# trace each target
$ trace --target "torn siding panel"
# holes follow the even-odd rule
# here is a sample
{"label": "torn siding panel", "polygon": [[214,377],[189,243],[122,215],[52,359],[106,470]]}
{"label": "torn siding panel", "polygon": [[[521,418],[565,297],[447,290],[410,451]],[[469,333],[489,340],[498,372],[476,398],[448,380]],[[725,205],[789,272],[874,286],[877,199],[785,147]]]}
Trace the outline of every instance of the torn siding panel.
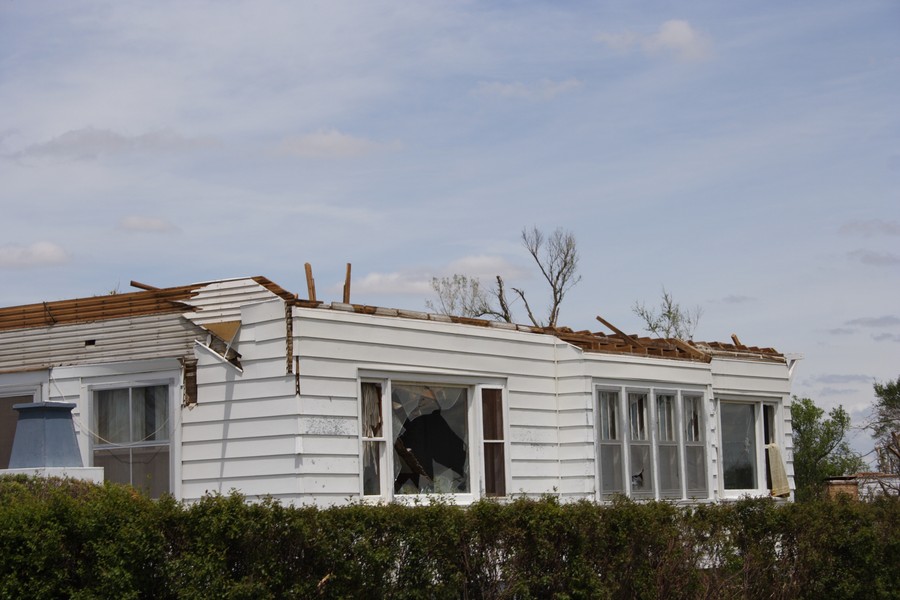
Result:
{"label": "torn siding panel", "polygon": [[66,365],[107,363],[149,359],[188,356],[192,354],[194,340],[206,338],[206,332],[176,314],[164,314],[77,324],[0,332],[0,372]]}

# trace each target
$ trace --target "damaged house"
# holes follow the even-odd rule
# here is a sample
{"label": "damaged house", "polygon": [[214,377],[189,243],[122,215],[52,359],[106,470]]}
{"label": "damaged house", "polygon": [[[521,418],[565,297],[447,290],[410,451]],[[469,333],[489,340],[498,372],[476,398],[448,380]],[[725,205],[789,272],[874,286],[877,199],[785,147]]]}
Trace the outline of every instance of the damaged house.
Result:
{"label": "damaged house", "polygon": [[610,334],[547,329],[344,303],[301,299],[261,276],[158,289],[136,283],[137,292],[0,308],[0,468],[8,467],[20,403],[70,402],[82,464],[104,469],[104,478],[191,501],[208,492],[238,490],[249,497],[271,496],[285,502],[330,505],[362,500],[400,501],[434,493],[464,504],[485,497],[555,494],[564,500],[607,500],[615,495],[686,502],[716,501],[745,495],[789,497],[792,492],[790,384],[794,361],[772,349],[732,343],[705,343],[632,337],[609,326]]}

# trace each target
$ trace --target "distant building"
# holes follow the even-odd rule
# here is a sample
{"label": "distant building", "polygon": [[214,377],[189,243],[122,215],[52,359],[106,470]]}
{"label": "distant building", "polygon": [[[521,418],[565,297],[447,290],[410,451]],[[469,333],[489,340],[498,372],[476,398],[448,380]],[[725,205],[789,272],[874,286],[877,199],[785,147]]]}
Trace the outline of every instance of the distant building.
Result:
{"label": "distant building", "polygon": [[718,501],[745,495],[791,497],[793,488],[790,385],[793,362],[774,350],[729,343],[703,343],[534,327],[360,305],[303,300],[261,276],[159,289],[144,286],[137,292],[0,308],[0,457],[8,461],[16,417],[12,404],[32,402],[73,402],[76,436],[85,467],[104,467],[106,478],[187,500],[236,489],[250,497],[269,495],[287,502],[329,505],[361,500],[404,501],[435,493],[462,504],[484,497],[554,494],[564,500],[607,500],[616,495],[687,502]]}
{"label": "distant building", "polygon": [[900,476],[890,474],[874,472],[862,472],[847,476],[831,477],[826,480],[826,492],[828,497],[835,498],[841,495],[846,495],[855,500],[869,500],[882,495],[900,496]]}

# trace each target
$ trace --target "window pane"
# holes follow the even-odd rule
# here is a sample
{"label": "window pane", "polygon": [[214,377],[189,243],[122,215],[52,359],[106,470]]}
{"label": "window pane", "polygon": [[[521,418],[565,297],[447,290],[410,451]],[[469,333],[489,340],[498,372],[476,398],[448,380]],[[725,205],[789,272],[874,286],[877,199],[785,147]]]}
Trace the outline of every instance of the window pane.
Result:
{"label": "window pane", "polygon": [[600,430],[599,434],[601,440],[618,440],[618,392],[600,391],[598,393],[600,409]]}
{"label": "window pane", "polygon": [[500,389],[482,389],[482,396],[483,436],[483,440],[504,440],[502,404],[502,394]]}
{"label": "window pane", "polygon": [[377,438],[383,436],[382,401],[382,388],[380,384],[376,383],[364,382],[361,387],[362,395],[362,424],[363,430],[361,435],[365,438]]}
{"label": "window pane", "polygon": [[672,395],[657,395],[657,409],[658,439],[662,442],[672,442],[676,441],[676,424],[675,397]]}
{"label": "window pane", "polygon": [[684,399],[685,442],[700,442],[703,440],[702,433],[702,399],[698,396],[686,396]]}
{"label": "window pane", "polygon": [[93,464],[97,467],[103,467],[104,471],[104,480],[124,484],[131,484],[130,452],[129,448],[118,448],[114,449],[109,449],[95,450]]}
{"label": "window pane", "polygon": [[160,441],[168,439],[168,421],[167,417],[168,395],[168,386],[134,387],[131,391],[132,405],[132,442]]}
{"label": "window pane", "polygon": [[132,472],[132,485],[136,488],[143,490],[152,497],[158,497],[169,489],[169,451],[168,446],[158,446],[154,447],[136,447],[131,450]]}
{"label": "window pane", "polygon": [[724,485],[725,489],[757,489],[757,444],[755,430],[755,405],[751,404],[728,403],[722,402],[721,407],[722,441],[723,447],[723,465]]}
{"label": "window pane", "polygon": [[707,497],[707,487],[705,463],[705,449],[701,446],[687,446],[685,450],[686,464],[686,483],[689,497]]}
{"label": "window pane", "polygon": [[129,388],[112,390],[104,390],[96,392],[97,428],[97,444],[126,443],[131,442],[129,422]]}
{"label": "window pane", "polygon": [[505,483],[505,468],[504,443],[489,442],[484,444],[485,462],[485,492],[487,496],[506,496]]}
{"label": "window pane", "polygon": [[643,441],[648,439],[647,420],[647,395],[642,393],[628,393],[629,405],[629,418],[631,439],[637,441]]}
{"label": "window pane", "polygon": [[381,495],[381,475],[382,449],[385,442],[363,442],[363,491],[364,495]]}
{"label": "window pane", "polygon": [[649,445],[640,444],[631,446],[631,487],[632,495],[653,495],[652,476],[651,453]]}
{"label": "window pane", "polygon": [[621,444],[600,444],[601,492],[604,498],[616,493],[624,493],[623,477],[622,448]]}
{"label": "window pane", "polygon": [[392,388],[392,407],[395,426],[393,433],[394,461],[394,491],[399,494],[438,493],[466,493],[470,491],[468,459],[467,388],[461,388],[403,384],[395,384]]}
{"label": "window pane", "polygon": [[659,483],[661,496],[668,497],[681,497],[681,487],[678,450],[678,445],[661,445],[659,448]]}

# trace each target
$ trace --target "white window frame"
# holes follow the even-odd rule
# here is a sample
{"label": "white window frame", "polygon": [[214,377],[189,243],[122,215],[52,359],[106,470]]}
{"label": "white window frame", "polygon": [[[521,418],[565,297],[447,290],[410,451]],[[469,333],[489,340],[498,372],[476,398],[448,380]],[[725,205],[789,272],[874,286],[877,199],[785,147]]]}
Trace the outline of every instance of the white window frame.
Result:
{"label": "white window frame", "polygon": [[[773,408],[773,419],[771,436],[778,444],[783,438],[783,403],[779,397],[755,397],[721,396],[716,398],[717,404],[717,429],[722,456],[718,463],[719,493],[722,498],[739,498],[744,496],[767,497],[772,494],[767,481],[769,474],[766,464],[765,420],[765,407]],[[725,432],[722,426],[722,406],[727,404],[734,405],[749,405],[754,407],[755,460],[756,472],[755,470],[756,486],[752,488],[725,488],[724,464],[725,440]]]}
{"label": "white window frame", "polygon": [[[611,495],[618,493],[637,500],[659,499],[673,501],[705,501],[712,497],[709,430],[706,411],[708,392],[705,386],[663,383],[659,385],[637,384],[625,381],[610,382],[598,380],[593,387],[593,403],[595,430],[594,440],[597,456],[595,463],[596,501],[608,501]],[[676,495],[667,492],[664,496],[660,490],[660,443],[658,429],[658,397],[663,395],[674,396],[676,448],[680,492]],[[638,442],[641,446],[650,445],[650,473],[642,473],[645,480],[649,477],[651,491],[636,494],[632,488],[632,448],[629,397],[633,393],[646,394],[647,440]],[[684,403],[686,397],[699,397],[701,407],[701,443],[692,444],[703,447],[706,496],[698,496],[696,491],[687,489],[686,446]],[[620,475],[624,491],[607,491],[603,489],[602,459],[600,453],[604,445],[618,444],[621,449],[622,457]],[[600,396],[603,392],[617,394],[619,439],[615,442],[602,439],[601,430]],[[672,445],[669,441],[662,445]]]}
{"label": "white window frame", "polygon": [[[87,436],[88,444],[88,458],[90,466],[95,466],[94,461],[95,450],[102,450],[107,444],[96,444],[95,439],[98,435],[97,410],[96,405],[98,392],[122,389],[163,386],[167,388],[167,402],[166,439],[165,443],[147,444],[146,447],[167,446],[169,459],[167,493],[177,496],[176,491],[176,483],[180,474],[176,472],[175,466],[180,461],[180,453],[176,451],[180,440],[176,440],[177,431],[173,424],[180,402],[176,402],[176,380],[170,377],[143,379],[119,379],[115,381],[97,382],[87,385],[84,391],[86,400],[87,414],[84,422],[89,424],[90,429]],[[141,447],[141,445],[128,443],[119,445],[123,447]]]}
{"label": "white window frame", "polygon": [[[481,391],[485,389],[501,390],[503,430],[504,488],[508,497],[510,490],[510,438],[508,402],[506,382],[498,379],[434,374],[379,372],[361,372],[357,381],[359,453],[359,495],[364,502],[394,501],[413,504],[435,498],[441,498],[457,504],[470,504],[485,496],[484,451],[482,401]],[[394,453],[391,447],[393,422],[391,400],[392,387],[394,383],[403,384],[459,387],[466,388],[468,440],[467,444],[469,491],[464,493],[431,493],[409,494],[394,493]],[[363,383],[373,383],[381,385],[382,436],[375,438],[364,437],[363,424]],[[380,494],[365,495],[365,463],[363,455],[365,442],[378,442],[382,444],[379,454],[379,482]]]}

